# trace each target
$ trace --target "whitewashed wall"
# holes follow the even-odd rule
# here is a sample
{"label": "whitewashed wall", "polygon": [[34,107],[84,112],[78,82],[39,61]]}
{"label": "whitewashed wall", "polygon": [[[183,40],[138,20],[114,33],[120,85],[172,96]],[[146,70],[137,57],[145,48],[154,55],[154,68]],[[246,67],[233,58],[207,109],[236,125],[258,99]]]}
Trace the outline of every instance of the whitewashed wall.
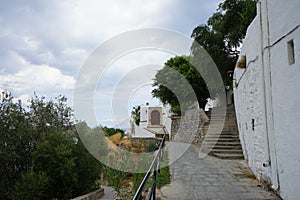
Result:
{"label": "whitewashed wall", "polygon": [[162,107],[163,111],[163,124],[166,128],[166,129],[168,132],[171,139],[171,134],[170,136],[171,131],[171,127],[172,121],[170,117],[171,117],[172,113],[170,111],[171,107],[170,105],[166,105]]}
{"label": "whitewashed wall", "polygon": [[148,110],[149,106],[141,106],[140,113],[140,128],[142,128],[142,129],[147,127],[148,121]]}
{"label": "whitewashed wall", "polygon": [[[300,11],[300,0],[262,0],[258,3],[262,7],[258,11],[258,15],[249,28],[242,49],[241,55],[246,54],[248,65],[246,69],[236,69],[234,75],[237,80],[238,85],[234,92],[235,103],[240,135],[245,156],[248,160],[250,167],[256,175],[270,182],[279,192],[280,196],[284,199],[299,199],[300,177],[300,109],[298,108],[300,101]],[[288,42],[294,40],[294,47],[295,63],[290,66],[288,56]],[[271,157],[271,166],[263,168],[262,163],[268,159],[268,150],[270,151]],[[262,19],[262,30],[260,30],[260,10]],[[255,119],[254,130],[252,130],[252,119]],[[262,41],[259,39],[262,32]],[[263,54],[260,53],[263,48]],[[243,73],[243,77],[239,80]]]}
{"label": "whitewashed wall", "polygon": [[[272,95],[276,148],[278,167],[278,171],[280,187],[280,194],[285,199],[300,199],[300,195],[299,191],[300,187],[300,110],[299,106],[300,100],[300,28],[296,28],[300,26],[300,1],[298,0],[281,1],[277,0],[268,0],[270,31],[270,41],[271,45],[275,44],[270,50],[270,60],[272,87]],[[289,65],[288,57],[287,42],[293,39],[294,40],[295,54],[295,64]],[[279,41],[280,37],[283,39]]]}
{"label": "whitewashed wall", "polygon": [[[246,55],[247,59],[247,68],[245,69],[236,68],[234,76],[238,85],[234,90],[234,94],[236,114],[241,141],[245,157],[248,161],[249,166],[258,178],[262,178],[267,181],[270,181],[270,169],[262,166],[266,159],[265,151],[266,153],[264,134],[262,107],[263,102],[262,95],[262,75],[260,71],[261,64],[260,49],[260,41],[259,34],[256,33],[259,28],[259,19],[255,18],[251,25],[249,26],[247,34],[242,47],[241,55]],[[254,120],[254,127],[252,127],[252,120]]]}

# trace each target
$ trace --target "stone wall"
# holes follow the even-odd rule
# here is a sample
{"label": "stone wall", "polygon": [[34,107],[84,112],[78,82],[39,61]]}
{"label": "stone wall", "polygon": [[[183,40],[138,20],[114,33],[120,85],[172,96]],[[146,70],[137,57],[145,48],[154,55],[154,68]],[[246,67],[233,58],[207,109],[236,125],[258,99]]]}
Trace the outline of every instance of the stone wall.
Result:
{"label": "stone wall", "polygon": [[159,145],[160,140],[156,138],[141,138],[133,137],[135,138],[130,138],[130,139],[134,146],[134,144],[144,144],[142,145],[147,146],[151,143],[158,143]]}
{"label": "stone wall", "polygon": [[184,116],[174,116],[170,119],[172,119],[171,132],[171,141],[180,142],[190,143],[201,144],[202,141],[204,137],[204,133],[203,128],[205,122],[208,122],[208,118],[205,113],[202,109],[194,108],[196,109],[192,109],[188,110]]}

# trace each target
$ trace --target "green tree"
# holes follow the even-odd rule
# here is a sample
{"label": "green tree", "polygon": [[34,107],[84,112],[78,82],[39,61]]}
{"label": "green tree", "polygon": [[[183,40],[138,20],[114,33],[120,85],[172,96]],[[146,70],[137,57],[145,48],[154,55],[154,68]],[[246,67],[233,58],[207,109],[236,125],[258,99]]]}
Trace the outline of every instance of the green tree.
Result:
{"label": "green tree", "polygon": [[[100,174],[103,170],[103,165],[87,151],[87,150],[80,139],[79,139],[77,144],[73,146],[73,154],[75,158],[75,164],[77,176],[79,181],[74,188],[73,196],[78,196],[92,191],[98,188],[99,186],[98,179],[99,181],[100,175]],[[101,144],[97,144],[103,149],[108,148],[105,146],[101,146]],[[103,140],[102,144],[105,142]]]}
{"label": "green tree", "polygon": [[[67,99],[63,96],[59,96],[53,101],[48,101],[43,97],[35,97],[31,99],[31,105],[25,110],[21,101],[15,101],[10,93],[6,91],[1,94],[0,109],[0,158],[1,162],[0,169],[0,199],[50,199],[55,198],[66,199],[80,195],[91,191],[97,187],[101,166],[99,162],[86,150],[73,127],[72,110],[66,104]],[[102,144],[101,149],[106,148]],[[105,143],[102,136],[101,141]]]}
{"label": "green tree", "polygon": [[[206,104],[206,100],[209,96],[209,92],[206,84],[204,80],[197,70],[191,65],[189,61],[189,57],[183,56],[177,56],[172,58],[171,58],[165,63],[163,68],[156,73],[153,86],[156,87],[152,92],[153,97],[157,97],[165,104],[170,104],[172,112],[176,114],[181,114],[181,110],[185,110],[194,103],[193,100],[194,100],[193,96],[196,95],[197,101],[198,99],[199,106],[203,108]],[[192,90],[187,89],[187,84],[191,86]],[[188,83],[181,82],[183,77]],[[178,99],[179,98],[185,102],[180,103]],[[177,92],[177,96],[175,95],[174,90]]]}
{"label": "green tree", "polygon": [[79,184],[77,175],[75,158],[72,152],[73,146],[73,142],[72,138],[68,137],[60,130],[53,130],[38,144],[36,151],[34,151],[33,156],[34,170],[38,172],[44,172],[49,178],[49,187],[50,193],[53,198],[65,199],[69,199],[72,197],[73,185]]}
{"label": "green tree", "polygon": [[46,100],[44,96],[38,97],[35,92],[33,99],[31,98],[29,107],[30,111],[29,112],[32,125],[34,126],[38,133],[39,132],[44,132],[51,128],[55,127],[60,128],[67,130],[73,127],[73,112],[71,108],[67,105],[67,99],[65,96],[61,95],[55,97],[55,100],[49,99],[51,100]]}
{"label": "green tree", "polygon": [[135,106],[134,108],[133,106],[132,114],[136,117],[134,118],[135,120],[135,124],[138,125],[140,124],[140,111],[141,107],[139,106]]}
{"label": "green tree", "polygon": [[103,128],[102,126],[103,133],[104,131],[105,136],[111,136],[117,133],[121,133],[123,138],[124,134],[124,130],[120,129],[116,128],[118,129],[112,128],[111,128],[104,126]]}
{"label": "green tree", "polygon": [[44,137],[42,141],[38,144],[37,149],[33,154],[33,167],[36,172],[44,172],[49,178],[49,187],[51,198],[68,199],[84,194],[93,190],[98,187],[97,181],[99,180],[101,169],[101,164],[93,157],[89,153],[85,148],[80,140],[74,140],[75,135],[70,134],[58,129],[54,129]]}
{"label": "green tree", "polygon": [[[239,48],[246,33],[247,28],[256,15],[256,0],[226,0],[222,3],[220,3],[216,13],[211,16],[206,24],[198,25],[193,31],[191,37],[205,49],[210,55],[216,64],[223,78],[224,82],[227,82],[227,70],[233,70],[237,59],[239,54]],[[198,51],[199,46],[193,44],[191,48],[193,53]]]}
{"label": "green tree", "polygon": [[208,21],[208,25],[212,27],[213,30],[217,31],[222,34],[225,41],[226,46],[230,51],[234,51],[238,46],[239,48],[245,35],[248,27],[256,15],[256,4],[257,0],[226,0],[221,4],[220,3],[216,13],[214,13],[212,17],[210,17]]}
{"label": "green tree", "polygon": [[0,158],[1,162],[0,167],[0,199],[7,199],[9,190],[13,187],[14,183],[20,178],[22,172],[28,170],[31,166],[31,154],[35,148],[35,144],[33,141],[34,136],[32,126],[31,126],[28,114],[22,106],[21,101],[15,102],[11,94],[7,92],[3,92],[0,104]]}

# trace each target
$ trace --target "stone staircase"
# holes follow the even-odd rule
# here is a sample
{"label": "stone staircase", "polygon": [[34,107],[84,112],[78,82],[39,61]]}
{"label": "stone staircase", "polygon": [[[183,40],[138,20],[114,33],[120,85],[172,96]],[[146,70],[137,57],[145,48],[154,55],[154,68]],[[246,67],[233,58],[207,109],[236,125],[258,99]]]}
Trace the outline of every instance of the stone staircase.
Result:
{"label": "stone staircase", "polygon": [[[210,122],[204,125],[205,138],[203,142],[201,147],[202,151],[207,153],[218,158],[225,159],[244,159],[243,153],[241,145],[239,138],[238,129],[237,125],[235,112],[234,105],[230,105],[225,108],[214,108],[208,115],[209,119],[210,117]],[[224,119],[224,115],[222,115],[222,109],[227,109],[224,125],[222,128],[222,123]],[[214,113],[212,118],[211,113]]]}

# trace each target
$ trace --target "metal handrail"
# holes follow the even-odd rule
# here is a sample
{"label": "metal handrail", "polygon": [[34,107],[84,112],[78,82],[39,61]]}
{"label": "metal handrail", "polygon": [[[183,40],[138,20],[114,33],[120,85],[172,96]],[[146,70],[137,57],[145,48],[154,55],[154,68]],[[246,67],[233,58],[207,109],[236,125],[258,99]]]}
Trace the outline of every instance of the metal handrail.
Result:
{"label": "metal handrail", "polygon": [[146,199],[149,200],[150,200],[152,196],[152,199],[155,200],[156,196],[156,183],[157,175],[160,171],[160,164],[162,157],[163,153],[163,149],[165,141],[166,134],[164,134],[164,135],[158,149],[155,153],[154,159],[153,159],[151,164],[140,185],[135,194],[133,198],[133,200],[141,200],[142,198],[142,193],[148,179],[151,175],[153,172],[153,176],[152,185]]}

